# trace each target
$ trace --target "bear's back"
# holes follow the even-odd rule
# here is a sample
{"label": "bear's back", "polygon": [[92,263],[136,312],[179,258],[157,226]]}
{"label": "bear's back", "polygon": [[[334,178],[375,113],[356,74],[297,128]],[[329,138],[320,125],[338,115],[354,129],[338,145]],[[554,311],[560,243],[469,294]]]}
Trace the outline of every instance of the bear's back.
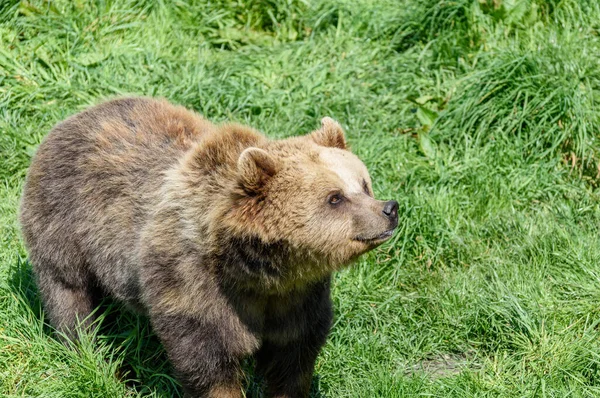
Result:
{"label": "bear's back", "polygon": [[216,129],[211,123],[184,108],[171,105],[164,101],[141,98],[126,98],[111,101],[89,109],[72,117],[57,125],[43,141],[31,163],[24,191],[21,210],[21,225],[33,264],[39,266],[50,263],[67,277],[89,267],[99,280],[117,296],[130,302],[137,294],[131,280],[135,278],[135,249],[138,237],[148,212],[157,201],[165,171],[176,164],[186,151],[205,134]]}

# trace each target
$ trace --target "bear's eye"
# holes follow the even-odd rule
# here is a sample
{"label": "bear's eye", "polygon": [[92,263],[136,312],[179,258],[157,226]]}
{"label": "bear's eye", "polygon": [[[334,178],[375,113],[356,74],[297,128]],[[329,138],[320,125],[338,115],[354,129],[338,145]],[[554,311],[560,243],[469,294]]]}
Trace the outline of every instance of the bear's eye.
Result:
{"label": "bear's eye", "polygon": [[331,205],[335,206],[340,204],[343,200],[343,196],[339,193],[335,193],[328,196],[328,203]]}
{"label": "bear's eye", "polygon": [[364,193],[365,193],[369,196],[371,196],[371,194],[369,190],[368,183],[363,178],[363,187]]}

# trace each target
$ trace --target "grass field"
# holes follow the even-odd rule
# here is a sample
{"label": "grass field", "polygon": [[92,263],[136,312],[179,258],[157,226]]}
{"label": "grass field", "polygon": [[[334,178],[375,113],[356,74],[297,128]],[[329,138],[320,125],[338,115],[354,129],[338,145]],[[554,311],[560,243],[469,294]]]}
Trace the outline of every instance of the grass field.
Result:
{"label": "grass field", "polygon": [[[0,9],[0,397],[71,397],[176,396],[180,393],[163,352],[144,319],[110,306],[96,343],[84,342],[79,351],[61,346],[45,323],[18,229],[16,211],[28,163],[40,140],[60,119],[107,98],[131,94],[161,96],[194,109],[215,121],[234,120],[253,126],[274,137],[304,134],[316,128],[322,115],[334,116],[345,127],[351,146],[371,170],[376,196],[400,202],[400,232],[389,242],[334,278],[335,326],[316,366],[314,397],[600,397],[600,133],[600,4],[595,0],[281,0],[72,1],[3,0]],[[247,396],[260,397],[256,379],[247,378]]]}

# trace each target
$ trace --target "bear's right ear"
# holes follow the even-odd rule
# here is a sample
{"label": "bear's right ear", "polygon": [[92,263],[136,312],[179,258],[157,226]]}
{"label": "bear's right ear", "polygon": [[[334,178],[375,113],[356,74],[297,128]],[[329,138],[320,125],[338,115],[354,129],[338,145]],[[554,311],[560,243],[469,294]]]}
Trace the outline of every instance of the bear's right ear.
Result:
{"label": "bear's right ear", "polygon": [[247,192],[252,193],[258,193],[269,179],[277,173],[277,166],[275,160],[264,150],[254,147],[249,147],[242,152],[238,160],[237,164],[240,183]]}
{"label": "bear's right ear", "polygon": [[332,147],[347,150],[347,146],[344,131],[338,122],[329,117],[324,117],[321,121],[321,128],[311,133],[310,137],[319,145],[327,147]]}

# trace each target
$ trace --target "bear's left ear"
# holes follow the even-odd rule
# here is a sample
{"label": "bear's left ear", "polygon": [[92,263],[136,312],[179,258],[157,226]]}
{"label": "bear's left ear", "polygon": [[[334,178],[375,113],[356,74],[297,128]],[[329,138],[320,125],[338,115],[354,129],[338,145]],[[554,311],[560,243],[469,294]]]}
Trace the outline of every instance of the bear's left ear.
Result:
{"label": "bear's left ear", "polygon": [[346,150],[347,146],[344,131],[338,122],[329,117],[324,117],[321,121],[321,128],[315,131],[310,134],[311,138],[319,145],[327,147],[333,147]]}
{"label": "bear's left ear", "polygon": [[269,179],[277,173],[277,165],[273,157],[263,150],[255,147],[249,147],[240,154],[237,164],[239,180],[244,189],[250,193],[258,193]]}

